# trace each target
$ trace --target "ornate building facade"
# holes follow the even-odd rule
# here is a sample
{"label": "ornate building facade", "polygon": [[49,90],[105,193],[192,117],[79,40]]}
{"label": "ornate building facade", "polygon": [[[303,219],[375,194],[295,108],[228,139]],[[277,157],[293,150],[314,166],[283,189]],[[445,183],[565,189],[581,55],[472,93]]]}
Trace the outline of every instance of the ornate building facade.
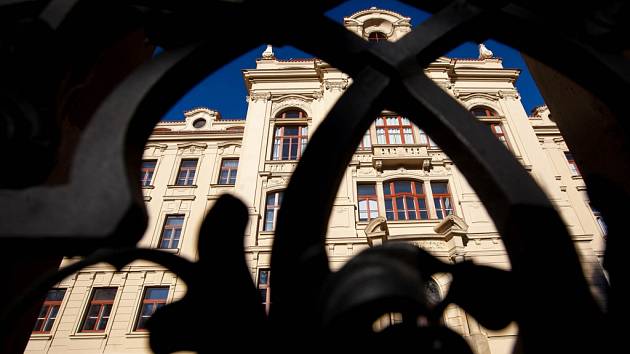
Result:
{"label": "ornate building facade", "polygon": [[[197,234],[204,217],[219,196],[227,192],[240,198],[249,209],[249,220],[244,239],[247,260],[253,281],[260,290],[261,301],[268,309],[272,287],[270,257],[276,219],[288,181],[313,132],[353,80],[319,59],[278,60],[269,46],[253,68],[242,71],[248,94],[247,118],[240,120],[223,120],[218,112],[204,107],[186,111],[184,120],[159,122],[146,145],[140,181],[149,215],[149,225],[139,246],[158,249],[191,259],[196,259]],[[327,249],[332,269],[337,269],[362,250],[387,242],[408,242],[421,246],[445,262],[471,261],[501,268],[510,267],[501,239],[478,197],[446,154],[419,128],[395,112],[383,111],[364,135],[339,187],[328,226]],[[564,219],[582,259],[584,271],[597,293],[606,232],[601,216],[590,207],[581,175],[546,106],[538,108],[528,117],[514,85],[520,70],[506,68],[483,46],[479,59],[456,59],[440,57],[426,68],[425,73],[456,99],[501,140],[543,188]],[[117,272],[109,266],[92,266],[59,283],[46,299],[26,351],[30,353],[149,353],[146,321],[157,308],[180,297],[186,292],[185,285],[173,274],[150,262],[136,261]],[[466,338],[476,353],[510,353],[518,330],[514,325],[498,332],[486,330],[455,305],[446,310],[443,322]],[[394,12],[372,8],[345,18],[346,28],[369,41],[396,40],[411,30],[409,19]],[[432,280],[429,297],[438,299],[448,291],[449,277],[441,274]],[[397,319],[394,315],[378,320],[377,328]]]}

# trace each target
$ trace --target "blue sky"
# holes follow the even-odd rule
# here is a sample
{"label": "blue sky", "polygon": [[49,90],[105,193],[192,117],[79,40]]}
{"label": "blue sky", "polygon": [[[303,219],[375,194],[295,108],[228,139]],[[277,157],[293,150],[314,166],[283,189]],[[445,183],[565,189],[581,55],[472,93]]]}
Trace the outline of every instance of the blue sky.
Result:
{"label": "blue sky", "polygon": [[[201,81],[186,94],[163,116],[162,120],[180,120],[184,118],[183,112],[197,107],[206,107],[220,111],[223,118],[245,118],[247,106],[245,99],[246,93],[241,70],[255,67],[255,60],[260,57],[267,44],[262,44],[258,47],[253,49],[234,60]],[[502,58],[504,67],[522,69],[521,75],[516,84],[521,96],[522,101],[528,114],[535,107],[543,104],[543,100],[520,54],[509,47],[489,39],[485,44],[496,56]],[[368,1],[356,0],[349,0],[331,10],[325,15],[341,23],[344,16],[348,16],[357,11],[374,6],[380,8],[394,11],[411,18],[411,23],[413,27],[424,21],[430,14],[396,1],[390,0]],[[450,52],[445,56],[456,58],[477,58],[478,54],[477,44],[469,42],[461,45]],[[308,58],[313,56],[289,46],[284,47],[274,47],[274,52],[277,58],[281,59],[298,58]]]}

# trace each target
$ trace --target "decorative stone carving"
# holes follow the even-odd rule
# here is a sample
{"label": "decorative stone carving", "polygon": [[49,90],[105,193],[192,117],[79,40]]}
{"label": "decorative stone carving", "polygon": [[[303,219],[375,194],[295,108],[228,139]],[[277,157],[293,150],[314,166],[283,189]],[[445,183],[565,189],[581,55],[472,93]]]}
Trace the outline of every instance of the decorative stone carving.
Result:
{"label": "decorative stone carving", "polygon": [[271,44],[268,44],[266,49],[263,51],[262,56],[263,59],[275,59],[275,55]]}
{"label": "decorative stone carving", "polygon": [[178,154],[182,154],[186,149],[190,154],[200,153],[207,148],[207,143],[187,142],[187,143],[183,143],[177,144],[178,150]]}
{"label": "decorative stone carving", "polygon": [[324,86],[326,90],[331,90],[337,89],[340,91],[342,91],[346,89],[348,85],[348,79],[343,78],[345,79],[329,79],[324,81]]}
{"label": "decorative stone carving", "polygon": [[272,99],[274,101],[272,113],[274,117],[281,111],[285,109],[285,108],[294,107],[304,110],[308,116],[311,116],[310,107],[308,101],[312,99],[308,97],[300,95],[287,95]]}
{"label": "decorative stone carving", "polygon": [[462,218],[452,214],[445,217],[443,221],[434,227],[434,231],[444,237],[444,241],[447,243],[447,247],[449,252],[449,256],[454,263],[460,262],[465,260],[465,254],[464,249],[468,242],[467,232],[468,226]]}
{"label": "decorative stone carving", "polygon": [[372,247],[381,245],[388,240],[389,232],[386,219],[382,215],[371,220],[366,227],[365,230],[366,235],[369,246]]}
{"label": "decorative stone carving", "polygon": [[479,51],[479,59],[489,59],[493,57],[493,52],[486,47],[483,43],[481,43],[478,45]]}
{"label": "decorative stone carving", "polygon": [[251,102],[257,102],[258,100],[267,101],[271,99],[271,93],[269,92],[253,92],[248,96],[246,97],[246,101]]}

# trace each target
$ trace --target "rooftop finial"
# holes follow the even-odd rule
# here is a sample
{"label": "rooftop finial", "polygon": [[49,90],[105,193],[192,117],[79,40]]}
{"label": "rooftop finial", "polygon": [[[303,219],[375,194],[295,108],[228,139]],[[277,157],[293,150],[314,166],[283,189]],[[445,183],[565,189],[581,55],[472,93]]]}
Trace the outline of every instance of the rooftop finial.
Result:
{"label": "rooftop finial", "polygon": [[480,43],[478,47],[479,47],[479,59],[488,59],[493,57],[493,52],[487,48],[485,46],[483,43]]}
{"label": "rooftop finial", "polygon": [[262,58],[265,59],[275,59],[275,55],[271,44],[268,44],[266,49],[265,50],[262,54]]}

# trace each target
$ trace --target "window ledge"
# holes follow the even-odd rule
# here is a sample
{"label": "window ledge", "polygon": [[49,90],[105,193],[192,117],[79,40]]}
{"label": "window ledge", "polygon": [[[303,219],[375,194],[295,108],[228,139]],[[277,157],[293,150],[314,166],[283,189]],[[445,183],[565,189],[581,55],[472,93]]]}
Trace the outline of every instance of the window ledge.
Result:
{"label": "window ledge", "polygon": [[195,188],[199,187],[195,184],[191,185],[167,185],[168,188],[173,188],[177,189],[184,188]]}
{"label": "window ledge", "polygon": [[573,175],[572,174],[571,179],[576,180],[581,180],[584,178],[580,175]]}
{"label": "window ledge", "polygon": [[156,187],[153,185],[145,185],[147,186],[142,186],[142,189],[153,189]]}
{"label": "window ledge", "polygon": [[274,231],[260,231],[259,234],[259,236],[268,237],[273,237],[274,233]]}
{"label": "window ledge", "polygon": [[70,340],[71,339],[89,339],[87,338],[96,339],[103,339],[107,337],[107,333],[84,333],[80,332],[75,334],[69,335]]}
{"label": "window ledge", "polygon": [[32,333],[30,337],[30,340],[51,340],[53,336],[52,334],[48,333]]}
{"label": "window ledge", "polygon": [[157,248],[158,251],[162,251],[167,253],[178,254],[180,250],[179,248],[166,248],[168,249],[162,248]]}
{"label": "window ledge", "polygon": [[217,183],[209,185],[213,188],[226,188],[235,187],[235,184],[222,184]]}
{"label": "window ledge", "polygon": [[149,331],[133,331],[135,332],[130,332],[125,334],[125,337],[130,338],[142,338],[149,337],[150,333]]}

